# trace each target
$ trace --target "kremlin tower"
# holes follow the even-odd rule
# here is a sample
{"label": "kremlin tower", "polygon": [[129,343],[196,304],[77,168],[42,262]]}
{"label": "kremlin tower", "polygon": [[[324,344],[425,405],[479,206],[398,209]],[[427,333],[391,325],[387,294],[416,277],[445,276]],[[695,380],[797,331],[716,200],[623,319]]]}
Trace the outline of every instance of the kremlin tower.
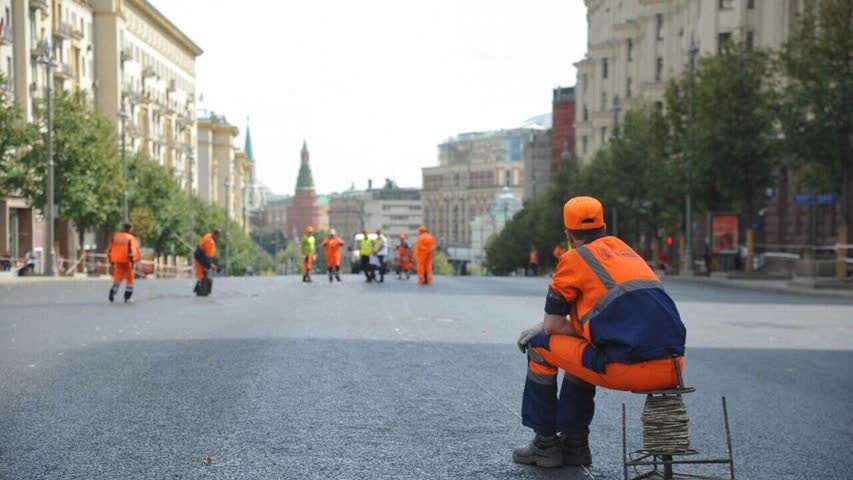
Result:
{"label": "kremlin tower", "polygon": [[310,155],[306,143],[303,142],[300,167],[297,180],[295,194],[287,214],[287,233],[295,238],[304,234],[305,228],[310,225],[317,228],[321,221],[321,211],[317,195],[315,191],[313,178],[310,166]]}

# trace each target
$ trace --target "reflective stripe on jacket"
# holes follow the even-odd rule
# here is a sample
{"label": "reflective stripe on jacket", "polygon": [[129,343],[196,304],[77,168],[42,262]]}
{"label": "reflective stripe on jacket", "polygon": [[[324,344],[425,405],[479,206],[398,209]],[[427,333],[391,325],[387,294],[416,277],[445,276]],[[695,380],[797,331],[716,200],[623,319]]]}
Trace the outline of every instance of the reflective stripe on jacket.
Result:
{"label": "reflective stripe on jacket", "polygon": [[593,346],[584,351],[583,360],[584,366],[603,372],[606,364],[614,362],[631,364],[654,359],[668,358],[675,354],[683,356],[686,337],[686,329],[672,300],[666,293],[656,275],[636,252],[618,238],[610,236],[598,239],[582,247],[571,250],[561,257],[546,299],[546,313],[570,314],[574,326]]}

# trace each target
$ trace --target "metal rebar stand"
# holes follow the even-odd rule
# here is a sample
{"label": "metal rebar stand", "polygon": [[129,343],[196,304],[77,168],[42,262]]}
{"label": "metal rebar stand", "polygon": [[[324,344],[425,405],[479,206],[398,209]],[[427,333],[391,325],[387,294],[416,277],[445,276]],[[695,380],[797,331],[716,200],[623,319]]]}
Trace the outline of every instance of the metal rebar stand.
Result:
{"label": "metal rebar stand", "polygon": [[[722,396],[722,406],[727,445],[728,458],[711,458],[707,459],[695,458],[700,452],[692,449],[656,451],[641,449],[628,453],[626,409],[624,402],[622,406],[622,428],[623,468],[624,480],[657,479],[671,480],[678,479],[731,480],[736,480],[734,469],[731,435],[728,416],[726,399]],[[724,477],[700,475],[674,471],[679,465],[729,465],[729,476]],[[660,396],[684,395],[695,391],[694,387],[684,387],[680,363],[674,360],[679,383],[677,388],[666,390],[639,392],[633,392],[644,394],[649,397]],[[637,476],[629,477],[629,469],[633,469]]]}

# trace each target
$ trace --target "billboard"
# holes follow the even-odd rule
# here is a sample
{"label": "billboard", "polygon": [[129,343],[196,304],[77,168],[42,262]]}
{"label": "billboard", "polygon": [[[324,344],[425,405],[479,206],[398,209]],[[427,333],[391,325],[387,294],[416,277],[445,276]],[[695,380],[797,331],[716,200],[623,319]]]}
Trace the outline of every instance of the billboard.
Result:
{"label": "billboard", "polygon": [[714,216],[712,219],[712,249],[715,254],[730,254],[737,253],[739,241],[738,234],[739,218],[735,215],[724,215],[722,216]]}

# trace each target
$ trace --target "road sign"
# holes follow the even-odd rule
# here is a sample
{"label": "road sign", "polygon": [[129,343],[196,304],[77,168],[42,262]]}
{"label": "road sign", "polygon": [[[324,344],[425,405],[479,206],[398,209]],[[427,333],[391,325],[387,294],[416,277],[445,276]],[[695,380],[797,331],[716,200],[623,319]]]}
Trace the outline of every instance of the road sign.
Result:
{"label": "road sign", "polygon": [[820,194],[816,195],[796,195],[794,198],[794,203],[801,205],[831,204],[833,204],[837,200],[837,196],[830,194]]}

